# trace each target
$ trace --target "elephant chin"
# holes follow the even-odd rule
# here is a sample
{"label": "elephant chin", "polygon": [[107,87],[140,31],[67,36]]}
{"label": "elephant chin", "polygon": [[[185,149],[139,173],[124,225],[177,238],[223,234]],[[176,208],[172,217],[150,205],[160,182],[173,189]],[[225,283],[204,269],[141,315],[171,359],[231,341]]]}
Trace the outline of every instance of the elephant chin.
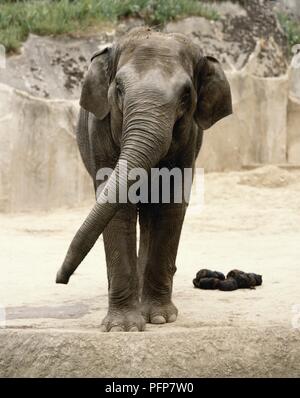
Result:
{"label": "elephant chin", "polygon": [[[135,168],[143,168],[148,174],[153,166],[154,168],[165,153],[166,145],[162,145],[163,137],[159,140],[157,136],[164,137],[169,137],[164,141],[169,142],[172,130],[171,125],[167,130],[158,134],[154,132],[148,133],[136,129],[127,133],[119,160],[113,172],[91,211],[75,235],[70,245],[63,263],[56,276],[56,283],[67,284],[71,276],[94,245],[99,237],[115,214],[123,204],[118,202],[114,203],[109,203],[106,199],[105,192],[113,192],[113,197],[119,198],[119,193],[121,189],[129,190],[134,181],[126,179],[129,172]],[[126,178],[120,171],[120,166],[125,160],[127,163],[127,173]]]}

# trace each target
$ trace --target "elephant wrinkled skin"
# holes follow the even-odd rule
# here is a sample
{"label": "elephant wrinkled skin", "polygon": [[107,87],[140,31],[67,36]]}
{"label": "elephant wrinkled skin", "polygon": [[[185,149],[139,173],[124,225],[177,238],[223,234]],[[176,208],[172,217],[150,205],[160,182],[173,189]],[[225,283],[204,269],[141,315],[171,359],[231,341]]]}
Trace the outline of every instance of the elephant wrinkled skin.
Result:
{"label": "elephant wrinkled skin", "polygon": [[[96,176],[99,169],[109,167],[114,169],[114,177],[121,183],[115,188],[116,193],[124,183],[119,172],[121,161],[127,161],[128,171],[141,167],[148,175],[152,168],[194,168],[196,158],[201,146],[203,132],[219,120],[232,113],[231,94],[229,85],[224,73],[216,59],[203,56],[201,49],[182,34],[163,34],[147,28],[136,28],[112,45],[103,48],[94,54],[83,85],[80,103],[81,107],[77,130],[77,141],[84,164],[93,180],[96,192],[99,185]],[[174,200],[169,203],[108,203],[103,200],[105,191],[112,188],[114,180],[111,175],[107,181],[90,213],[74,237],[62,266],[57,275],[57,283],[68,283],[69,278],[103,232],[107,266],[109,297],[108,313],[103,322],[103,331],[143,331],[147,322],[157,324],[176,321],[177,309],[171,300],[173,277],[176,270],[175,263],[179,241],[187,204],[184,200],[180,204]],[[137,256],[136,235],[137,214],[140,226],[140,244]],[[128,180],[127,190],[133,182]]]}

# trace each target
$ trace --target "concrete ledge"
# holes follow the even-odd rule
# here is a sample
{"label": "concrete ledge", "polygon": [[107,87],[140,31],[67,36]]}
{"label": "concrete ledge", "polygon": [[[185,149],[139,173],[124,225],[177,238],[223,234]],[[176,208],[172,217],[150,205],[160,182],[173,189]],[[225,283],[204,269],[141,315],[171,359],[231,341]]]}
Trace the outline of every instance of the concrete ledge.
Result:
{"label": "concrete ledge", "polygon": [[92,332],[71,330],[57,331],[6,330],[0,331],[0,377],[7,377],[300,377],[300,332],[268,328],[264,329],[219,327],[172,333],[118,333],[110,334],[92,331]]}

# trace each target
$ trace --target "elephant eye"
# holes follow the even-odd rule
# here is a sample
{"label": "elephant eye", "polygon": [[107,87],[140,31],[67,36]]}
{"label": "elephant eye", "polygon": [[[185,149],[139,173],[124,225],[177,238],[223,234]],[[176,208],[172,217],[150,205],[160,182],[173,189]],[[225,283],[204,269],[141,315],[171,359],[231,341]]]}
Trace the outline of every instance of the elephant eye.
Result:
{"label": "elephant eye", "polygon": [[181,104],[185,105],[189,103],[191,96],[191,89],[188,85],[187,87],[185,87],[182,93],[181,98]]}
{"label": "elephant eye", "polygon": [[179,113],[180,115],[184,113],[188,108],[191,102],[191,88],[188,86],[186,86],[183,90],[180,97],[179,106]]}
{"label": "elephant eye", "polygon": [[117,96],[122,96],[123,94],[123,87],[121,82],[117,80],[115,84],[115,87]]}
{"label": "elephant eye", "polygon": [[120,81],[116,80],[115,85],[115,93],[118,106],[120,110],[122,110],[123,102],[124,91],[122,83]]}

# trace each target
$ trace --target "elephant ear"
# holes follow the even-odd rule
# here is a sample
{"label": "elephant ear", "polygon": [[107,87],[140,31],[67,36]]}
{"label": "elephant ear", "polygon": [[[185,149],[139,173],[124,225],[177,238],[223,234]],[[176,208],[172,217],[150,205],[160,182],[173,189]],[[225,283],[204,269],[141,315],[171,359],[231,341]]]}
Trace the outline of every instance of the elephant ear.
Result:
{"label": "elephant ear", "polygon": [[196,77],[197,95],[197,105],[194,116],[197,124],[203,130],[210,128],[214,124],[221,119],[231,114],[232,114],[232,107],[231,92],[229,84],[224,72],[222,69],[220,64],[215,58],[207,56],[208,57],[202,57],[197,67]]}
{"label": "elephant ear", "polygon": [[80,99],[80,104],[82,108],[92,113],[102,121],[109,112],[108,98],[109,78],[109,61],[111,46],[106,46],[93,54],[91,58],[91,63],[84,81]]}

